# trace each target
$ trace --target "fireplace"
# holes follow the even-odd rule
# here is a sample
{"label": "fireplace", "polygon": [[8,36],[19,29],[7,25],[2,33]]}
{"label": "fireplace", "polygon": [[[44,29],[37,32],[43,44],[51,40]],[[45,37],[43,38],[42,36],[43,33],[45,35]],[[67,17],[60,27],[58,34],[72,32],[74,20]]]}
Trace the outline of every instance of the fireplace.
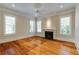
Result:
{"label": "fireplace", "polygon": [[45,31],[45,38],[48,39],[53,39],[53,31]]}

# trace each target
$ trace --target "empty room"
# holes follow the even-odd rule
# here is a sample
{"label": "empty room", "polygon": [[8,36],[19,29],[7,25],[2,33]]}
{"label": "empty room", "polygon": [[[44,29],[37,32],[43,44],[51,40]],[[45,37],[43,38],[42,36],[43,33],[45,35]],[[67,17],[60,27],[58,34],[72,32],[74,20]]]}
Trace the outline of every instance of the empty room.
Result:
{"label": "empty room", "polygon": [[79,26],[77,25],[79,25],[78,21],[79,23],[79,4],[73,3],[0,3],[0,55],[78,55],[79,53]]}

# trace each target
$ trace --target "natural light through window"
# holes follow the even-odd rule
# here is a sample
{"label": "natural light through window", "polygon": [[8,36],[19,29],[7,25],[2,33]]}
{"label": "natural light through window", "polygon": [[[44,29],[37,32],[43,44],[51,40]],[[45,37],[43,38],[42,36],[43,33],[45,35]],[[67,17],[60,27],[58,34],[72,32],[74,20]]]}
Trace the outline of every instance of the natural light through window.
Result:
{"label": "natural light through window", "polygon": [[37,32],[41,32],[41,24],[42,24],[41,20],[37,20]]}
{"label": "natural light through window", "polygon": [[7,16],[5,16],[5,34],[14,34],[15,32],[15,17]]}
{"label": "natural light through window", "polygon": [[30,20],[30,32],[35,32],[35,21],[34,20]]}
{"label": "natural light through window", "polygon": [[71,33],[71,17],[69,16],[65,17],[61,17],[60,26],[60,34],[66,35],[70,35]]}

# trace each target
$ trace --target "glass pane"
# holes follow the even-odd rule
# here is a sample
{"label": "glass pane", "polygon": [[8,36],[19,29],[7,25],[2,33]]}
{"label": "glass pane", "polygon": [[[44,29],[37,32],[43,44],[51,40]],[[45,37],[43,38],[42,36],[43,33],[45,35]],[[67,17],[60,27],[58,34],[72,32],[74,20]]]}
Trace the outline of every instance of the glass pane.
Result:
{"label": "glass pane", "polygon": [[15,17],[5,16],[5,34],[11,34],[15,33]]}
{"label": "glass pane", "polygon": [[37,32],[41,32],[41,24],[42,24],[41,20],[38,20],[37,23]]}
{"label": "glass pane", "polygon": [[61,19],[61,24],[60,22],[61,26],[60,29],[60,33],[66,35],[70,35],[71,34],[71,30],[70,21],[70,17],[64,17],[62,18]]}
{"label": "glass pane", "polygon": [[35,30],[35,21],[34,20],[30,20],[30,32],[34,32]]}

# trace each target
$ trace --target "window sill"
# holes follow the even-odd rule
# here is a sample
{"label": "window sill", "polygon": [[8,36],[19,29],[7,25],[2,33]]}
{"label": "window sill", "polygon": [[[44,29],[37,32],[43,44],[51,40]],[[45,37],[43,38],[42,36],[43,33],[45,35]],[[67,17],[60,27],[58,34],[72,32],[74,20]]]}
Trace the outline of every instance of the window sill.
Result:
{"label": "window sill", "polygon": [[16,34],[17,33],[12,33],[14,34],[4,34],[4,36],[12,36]]}

